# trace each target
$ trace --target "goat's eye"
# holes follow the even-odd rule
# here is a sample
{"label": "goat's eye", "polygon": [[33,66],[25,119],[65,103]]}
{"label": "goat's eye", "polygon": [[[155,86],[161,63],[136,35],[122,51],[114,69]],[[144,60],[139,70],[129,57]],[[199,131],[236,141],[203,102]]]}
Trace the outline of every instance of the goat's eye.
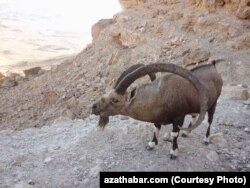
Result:
{"label": "goat's eye", "polygon": [[111,98],[111,102],[114,103],[118,103],[120,101],[114,98]]}

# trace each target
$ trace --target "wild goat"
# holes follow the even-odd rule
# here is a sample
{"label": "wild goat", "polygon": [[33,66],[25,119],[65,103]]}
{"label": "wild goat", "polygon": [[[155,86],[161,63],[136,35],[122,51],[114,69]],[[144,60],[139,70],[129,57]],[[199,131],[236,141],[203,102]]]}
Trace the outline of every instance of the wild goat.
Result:
{"label": "wild goat", "polygon": [[[138,120],[154,123],[155,129],[152,141],[148,144],[147,148],[150,149],[154,148],[158,143],[159,132],[162,125],[173,124],[173,128],[171,134],[170,134],[173,139],[170,154],[171,159],[175,159],[178,155],[178,150],[177,137],[178,139],[180,129],[189,132],[198,126],[204,119],[206,112],[208,112],[208,121],[209,125],[206,133],[205,142],[208,145],[210,133],[210,129],[218,98],[220,95],[223,82],[215,67],[215,63],[201,66],[195,68],[190,71],[174,64],[156,63],[145,66],[143,65],[134,65],[124,72],[117,81],[114,88],[107,94],[101,97],[92,107],[92,113],[96,115],[100,115],[99,126],[104,128],[108,121],[110,116],[118,115],[119,114],[131,117]],[[127,92],[127,88],[136,80],[148,74],[153,82],[144,84],[134,89],[130,92]],[[189,128],[182,128],[185,116],[191,114],[193,118],[193,122],[189,124]],[[174,74],[161,76],[160,78],[156,79],[154,73],[158,72],[169,72]]]}

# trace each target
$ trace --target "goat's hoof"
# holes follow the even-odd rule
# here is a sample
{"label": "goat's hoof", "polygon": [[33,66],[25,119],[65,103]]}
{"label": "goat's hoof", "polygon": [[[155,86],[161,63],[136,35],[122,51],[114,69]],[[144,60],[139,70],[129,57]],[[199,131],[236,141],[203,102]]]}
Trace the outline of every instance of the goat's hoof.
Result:
{"label": "goat's hoof", "polygon": [[210,139],[207,137],[205,137],[203,141],[204,143],[204,145],[208,146],[209,144]]}
{"label": "goat's hoof", "polygon": [[170,154],[170,159],[172,160],[176,160],[177,158],[178,157],[172,154]]}
{"label": "goat's hoof", "polygon": [[154,147],[150,147],[149,145],[146,145],[145,149],[149,151],[154,149]]}
{"label": "goat's hoof", "polygon": [[189,136],[188,135],[184,133],[183,132],[181,136],[185,138]]}
{"label": "goat's hoof", "polygon": [[209,142],[208,141],[204,141],[204,145],[208,146],[209,144]]}

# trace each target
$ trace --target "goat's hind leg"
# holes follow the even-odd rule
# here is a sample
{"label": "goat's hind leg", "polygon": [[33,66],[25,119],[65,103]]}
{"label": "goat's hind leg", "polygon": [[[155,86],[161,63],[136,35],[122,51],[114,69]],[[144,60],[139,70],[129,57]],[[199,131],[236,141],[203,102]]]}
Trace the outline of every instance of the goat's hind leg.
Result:
{"label": "goat's hind leg", "polygon": [[214,114],[216,107],[217,103],[215,103],[208,111],[208,121],[209,125],[207,129],[205,138],[204,139],[204,144],[207,145],[209,144],[210,140],[210,130],[213,119]]}
{"label": "goat's hind leg", "polygon": [[160,130],[161,126],[161,124],[154,124],[155,126],[155,128],[152,141],[148,143],[148,145],[146,147],[147,150],[151,150],[154,149],[155,145],[158,145],[159,135]]}

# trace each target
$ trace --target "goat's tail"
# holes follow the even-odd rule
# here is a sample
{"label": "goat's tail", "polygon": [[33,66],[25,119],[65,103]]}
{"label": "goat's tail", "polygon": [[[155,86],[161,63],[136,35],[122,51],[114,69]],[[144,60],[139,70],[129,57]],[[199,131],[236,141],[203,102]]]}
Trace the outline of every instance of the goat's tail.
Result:
{"label": "goat's tail", "polygon": [[225,59],[221,59],[223,58],[219,59],[216,59],[211,61],[210,64],[211,64],[216,67],[216,64],[223,62],[225,62]]}
{"label": "goat's tail", "polygon": [[[190,132],[188,131],[191,131],[199,126],[201,124],[198,124],[194,126],[192,125],[191,127],[185,128],[184,128],[180,126],[178,126],[180,130],[186,131]],[[196,117],[196,122],[199,116],[198,114]],[[204,120],[203,119],[203,121],[204,121]],[[201,123],[202,123],[202,122],[201,121]]]}

